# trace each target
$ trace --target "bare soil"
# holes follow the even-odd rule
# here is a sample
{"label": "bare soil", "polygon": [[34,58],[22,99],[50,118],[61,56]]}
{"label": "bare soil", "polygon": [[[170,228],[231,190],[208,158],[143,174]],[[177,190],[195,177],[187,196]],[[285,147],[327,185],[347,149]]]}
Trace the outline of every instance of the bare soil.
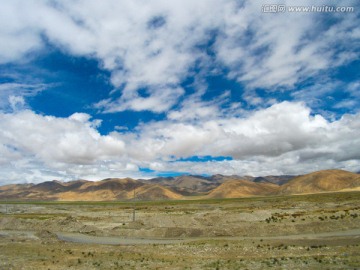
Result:
{"label": "bare soil", "polygon": [[133,221],[133,203],[101,203],[4,203],[0,204],[0,269],[262,269],[266,268],[285,269],[360,269],[360,192],[311,195],[212,200],[135,202],[135,221]]}

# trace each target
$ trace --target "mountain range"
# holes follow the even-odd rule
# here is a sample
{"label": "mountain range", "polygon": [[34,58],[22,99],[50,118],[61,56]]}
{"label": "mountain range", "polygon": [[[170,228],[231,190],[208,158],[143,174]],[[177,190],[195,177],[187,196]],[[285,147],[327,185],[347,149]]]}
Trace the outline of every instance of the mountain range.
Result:
{"label": "mountain range", "polygon": [[44,182],[39,184],[13,184],[0,187],[0,200],[27,200],[82,201],[104,201],[127,200],[150,200],[173,199],[188,199],[191,195],[195,198],[232,198],[258,196],[304,194],[313,193],[347,191],[360,191],[360,175],[355,173],[341,170],[323,170],[304,175],[298,176],[285,175],[283,176],[262,176],[264,177],[214,175],[209,177],[199,176],[160,177],[147,180],[140,179],[136,180],[129,178],[110,178],[99,181],[78,180],[69,182],[62,182],[57,180]]}

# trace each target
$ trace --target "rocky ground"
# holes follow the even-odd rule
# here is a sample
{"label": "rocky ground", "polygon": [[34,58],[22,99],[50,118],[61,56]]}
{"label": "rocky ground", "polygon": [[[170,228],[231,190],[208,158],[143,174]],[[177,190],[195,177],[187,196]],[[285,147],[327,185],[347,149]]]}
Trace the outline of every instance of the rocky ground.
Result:
{"label": "rocky ground", "polygon": [[[360,192],[279,197],[252,198],[220,200],[136,202],[135,221],[133,221],[133,203],[52,203],[0,204],[0,269],[188,269],[261,269],[272,267],[279,269],[345,269],[356,269],[360,267]],[[59,233],[73,233],[76,237],[87,236],[99,239],[97,244],[64,242],[58,239]],[[106,246],[100,241],[105,235],[121,240]],[[146,242],[132,240],[146,237]],[[164,243],[157,241],[167,239]]]}

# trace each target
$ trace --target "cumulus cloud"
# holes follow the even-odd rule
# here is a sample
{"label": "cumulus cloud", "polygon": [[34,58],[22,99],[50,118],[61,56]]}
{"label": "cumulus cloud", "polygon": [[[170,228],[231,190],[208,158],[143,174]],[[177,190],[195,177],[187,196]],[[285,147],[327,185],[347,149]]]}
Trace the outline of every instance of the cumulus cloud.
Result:
{"label": "cumulus cloud", "polygon": [[[338,81],[322,81],[316,85],[302,88],[289,96],[300,102],[279,102],[257,95],[256,88],[269,92],[292,90],[298,84],[358,58],[359,20],[356,13],[337,14],[305,13],[286,13],[266,14],[261,12],[262,3],[251,1],[218,0],[178,1],[155,0],[150,2],[106,0],[100,4],[97,0],[61,1],[6,0],[1,2],[0,17],[0,65],[30,61],[50,44],[68,55],[89,57],[98,60],[101,68],[110,71],[113,90],[109,96],[93,105],[104,113],[111,113],[128,110],[166,113],[166,120],[141,124],[132,130],[120,127],[106,136],[98,132],[101,122],[84,113],[76,113],[66,118],[36,114],[26,105],[26,99],[52,86],[36,82],[3,81],[0,85],[0,162],[2,167],[0,178],[2,182],[23,181],[33,182],[53,179],[96,178],[115,176],[140,176],[139,167],[165,171],[184,171],[192,173],[260,174],[301,173],[317,169],[337,167],[352,170],[359,169],[359,112],[355,110],[341,118],[329,117],[320,109],[325,96],[342,87],[348,98],[332,107],[359,106],[359,82],[348,84]],[[239,83],[241,91],[234,93],[225,89],[219,89],[223,94],[205,102],[204,95],[208,92],[204,77],[219,74]],[[231,156],[233,160],[202,162],[178,162],[179,158],[190,157],[194,155]],[[184,83],[190,76],[195,80],[190,95]],[[245,111],[242,101],[255,107],[256,111]],[[302,0],[295,5],[314,5],[313,1]],[[357,1],[344,1],[342,5],[354,6]],[[242,99],[235,102],[229,95],[238,95]],[[339,5],[337,1],[328,0],[327,4]],[[294,5],[294,1],[285,1],[285,5]]]}
{"label": "cumulus cloud", "polygon": [[[139,127],[136,134],[126,134],[112,133],[114,138],[123,140],[127,144],[126,154],[142,165],[150,164],[150,166],[157,164],[153,169],[159,169],[171,171],[176,169],[196,173],[249,173],[258,174],[262,172],[297,173],[314,170],[314,167],[325,168],[341,166],[348,169],[355,169],[359,164],[355,145],[360,144],[357,135],[360,127],[357,115],[347,115],[337,121],[329,122],[320,115],[311,115],[311,110],[302,103],[283,102],[258,111],[245,118],[235,117],[217,116],[201,122],[194,122],[190,120],[186,122],[180,122],[173,119],[145,125]],[[235,159],[231,161],[214,162],[189,164],[176,162],[176,159],[195,155],[208,155],[231,156]]]}
{"label": "cumulus cloud", "polygon": [[[310,109],[302,103],[283,102],[253,113],[246,118],[234,117],[228,118],[220,117],[201,122],[179,122],[171,120],[140,126],[137,135],[125,136],[118,134],[112,134],[123,139],[128,147],[129,155],[142,162],[149,165],[152,169],[169,171],[178,170],[195,173],[227,173],[236,174],[250,173],[254,174],[269,173],[300,173],[317,169],[337,167],[354,170],[359,163],[356,145],[360,143],[357,135],[359,131],[359,122],[356,115],[347,115],[337,121],[330,122],[320,115],[312,115]],[[181,162],[176,161],[182,157],[188,157],[195,155],[231,156],[235,160],[229,161],[201,163]]]}
{"label": "cumulus cloud", "polygon": [[[329,123],[320,115],[310,116],[310,109],[299,103],[294,103],[285,102],[271,106],[266,109],[257,111],[247,118],[231,117],[233,118],[224,118],[220,117],[195,123],[191,122],[165,121],[141,126],[139,131],[140,137],[134,142],[138,147],[133,146],[133,154],[142,158],[157,158],[163,156],[167,156],[174,155],[179,158],[194,155],[208,155],[231,156],[237,159],[241,159],[255,155],[272,156],[277,156],[287,152],[293,151],[317,144],[327,132]],[[139,153],[136,153],[137,149],[139,149]]]}
{"label": "cumulus cloud", "polygon": [[[192,173],[253,174],[277,174],[286,173],[297,174],[317,169],[338,168],[356,170],[359,166],[360,128],[359,115],[345,115],[337,121],[330,122],[319,115],[311,115],[311,110],[302,103],[283,102],[254,112],[245,118],[217,116],[202,122],[181,122],[171,119],[139,126],[136,131],[114,132],[102,136],[97,130],[100,122],[83,113],[77,113],[67,118],[59,118],[39,115],[27,110],[15,113],[0,115],[0,162],[3,169],[0,176],[2,182],[21,181],[38,181],[51,178],[71,179],[80,178],[98,179],[102,177],[119,176],[128,176],[141,177],[140,167],[146,167],[160,171],[180,171]],[[179,161],[183,157],[195,156],[232,156],[233,160],[201,162]]]}
{"label": "cumulus cloud", "polygon": [[1,136],[1,142],[6,145],[21,152],[26,155],[34,156],[44,161],[68,163],[90,164],[97,159],[104,159],[110,155],[121,155],[124,150],[124,143],[119,140],[114,140],[110,137],[100,135],[96,129],[99,124],[98,120],[91,123],[89,115],[76,113],[68,118],[58,118],[38,115],[30,111],[26,110],[13,114],[0,114]]}
{"label": "cumulus cloud", "polygon": [[110,177],[112,173],[125,176],[126,172],[133,172],[135,176],[139,168],[126,158],[126,148],[123,141],[109,136],[101,136],[97,130],[100,124],[99,120],[92,120],[90,115],[82,113],[76,113],[67,118],[60,118],[40,115],[28,110],[12,113],[0,113],[0,147],[2,172],[0,174],[1,181],[6,182],[20,181],[36,182],[58,178],[66,180],[79,178],[98,179],[102,176]]}

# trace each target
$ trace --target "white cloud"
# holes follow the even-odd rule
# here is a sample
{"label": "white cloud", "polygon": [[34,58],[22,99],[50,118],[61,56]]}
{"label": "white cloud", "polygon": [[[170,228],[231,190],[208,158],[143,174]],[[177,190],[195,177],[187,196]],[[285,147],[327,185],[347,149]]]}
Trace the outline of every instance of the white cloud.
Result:
{"label": "white cloud", "polygon": [[342,85],[342,90],[346,95],[347,93],[348,97],[343,99],[343,100],[335,104],[334,108],[342,108],[346,109],[355,113],[359,112],[360,104],[360,83],[359,81],[355,81],[351,83],[346,85]]}
{"label": "white cloud", "polygon": [[199,121],[203,121],[207,119],[212,119],[217,117],[221,114],[220,109],[221,105],[228,101],[228,96],[226,91],[219,97],[215,98],[210,101],[201,101],[201,94],[196,93],[196,94],[188,96],[182,103],[180,108],[175,110],[170,111],[167,116],[169,120],[181,121],[186,122],[193,121],[197,122]]}
{"label": "white cloud", "polygon": [[[360,119],[359,115],[346,115],[337,121],[329,122],[319,115],[310,115],[310,109],[302,103],[283,102],[257,111],[244,118],[220,115],[201,122],[197,121],[182,122],[172,119],[140,125],[135,131],[113,132],[106,136],[100,135],[97,129],[99,122],[92,120],[88,114],[77,113],[67,118],[59,118],[39,115],[27,110],[9,114],[0,114],[0,162],[2,169],[0,176],[0,182],[39,181],[52,178],[63,179],[89,178],[94,179],[113,176],[123,176],[144,177],[138,168],[143,167],[165,171],[181,171],[193,173],[252,174],[279,174],[284,173],[297,174],[324,168],[340,168],[357,171],[360,165],[359,147]],[[179,162],[177,158],[194,156],[192,155],[232,156],[235,160],[215,162]]]}
{"label": "white cloud", "polygon": [[98,102],[95,106],[97,108],[104,109],[104,112],[109,113],[127,110],[139,111],[143,111],[147,110],[159,113],[162,112],[167,111],[178,102],[179,97],[183,95],[184,91],[181,87],[170,87],[156,86],[158,87],[151,88],[149,92],[149,96],[143,97],[133,92],[127,96],[123,95],[120,99],[114,102],[109,99]]}
{"label": "white cloud", "polygon": [[227,118],[226,116],[205,120],[201,122],[179,122],[171,120],[141,126],[139,131],[140,136],[136,141],[131,138],[127,145],[134,143],[132,153],[138,157],[146,159],[172,155],[179,157],[185,157],[193,155],[211,155],[232,156],[237,159],[241,159],[255,155],[273,156],[277,156],[290,151],[293,151],[314,145],[323,137],[328,128],[328,122],[319,115],[312,117],[308,108],[299,103],[294,103],[285,102],[271,106],[268,108],[254,113],[247,118]]}
{"label": "white cloud", "polygon": [[139,176],[137,165],[131,162],[126,156],[126,148],[124,142],[111,136],[101,136],[96,128],[101,124],[98,120],[92,120],[89,115],[82,113],[76,113],[67,118],[59,118],[39,115],[29,110],[8,114],[0,113],[0,162],[1,166],[0,183],[25,182],[37,182],[56,179],[71,180],[79,178],[84,178],[93,180],[113,176]]}
{"label": "white cloud", "polygon": [[22,107],[23,109],[25,105],[25,101],[23,97],[21,96],[10,96],[9,99],[9,101],[12,111],[22,110]]}
{"label": "white cloud", "polygon": [[24,157],[32,157],[37,158],[43,162],[57,162],[73,164],[90,164],[98,159],[103,159],[109,156],[117,155],[121,156],[124,151],[124,143],[106,136],[101,136],[95,128],[99,124],[97,121],[93,122],[89,121],[90,116],[83,114],[75,114],[67,118],[58,118],[38,115],[30,111],[22,111],[15,114],[0,114],[0,121],[1,130],[0,135],[2,144],[7,145],[24,155]]}
{"label": "white cloud", "polygon": [[[329,26],[322,25],[321,13],[281,13],[269,14],[259,13],[264,2],[247,1],[243,8],[238,10],[234,8],[226,11],[231,12],[224,18],[225,25],[222,35],[217,39],[216,44],[217,59],[231,69],[230,77],[236,79],[240,82],[246,82],[247,86],[251,88],[255,87],[276,88],[282,87],[291,88],[298,82],[323,70],[340,65],[355,58],[354,46],[358,41],[358,36],[348,34],[358,28],[354,22],[358,20],[355,12],[336,16],[337,23]],[[310,1],[285,1],[285,5],[289,6],[293,5],[321,5]],[[335,2],[324,1],[320,4],[336,5]],[[345,4],[355,4],[351,1],[341,3]],[[344,49],[339,51],[339,47]]]}
{"label": "white cloud", "polygon": [[[360,145],[358,137],[360,130],[359,114],[349,115],[331,123],[319,109],[313,116],[310,109],[325,96],[336,88],[343,87],[349,98],[336,107],[355,106],[359,103],[358,81],[346,87],[338,82],[325,82],[298,92],[292,97],[308,103],[274,102],[257,95],[253,88],[260,87],[267,91],[287,90],[303,80],[358,58],[357,49],[359,20],[355,12],[343,14],[289,13],[261,14],[261,3],[253,1],[211,0],[185,1],[128,1],[107,0],[100,3],[95,0],[65,1],[5,0],[0,3],[0,64],[28,61],[34,56],[33,52],[41,53],[47,41],[69,55],[91,57],[99,60],[102,68],[111,71],[112,95],[95,105],[106,113],[126,110],[167,112],[167,120],[142,124],[132,131],[114,132],[103,137],[97,130],[101,122],[84,113],[77,113],[67,118],[43,116],[26,109],[26,98],[46,89],[49,85],[34,83],[0,83],[0,110],[7,113],[0,113],[0,182],[37,181],[58,178],[66,179],[117,176],[141,176],[138,167],[149,167],[157,170],[172,171],[180,170],[195,173],[256,174],[301,173],[317,169],[336,167],[358,171],[360,158],[356,150]],[[221,69],[228,70],[227,75],[245,86],[245,91],[239,94],[248,104],[258,106],[258,111],[244,113],[241,102],[230,104],[229,92],[219,89],[225,94],[209,102],[202,99],[207,89],[202,77],[216,73]],[[193,155],[232,156],[235,160],[209,163],[173,162],[177,158]],[[181,85],[188,76],[195,77],[194,93],[185,95],[185,88]],[[323,23],[323,16],[331,16],[337,23]],[[314,5],[313,0],[296,2],[296,5]],[[211,39],[212,43],[209,53],[202,49]],[[354,1],[345,1],[342,5],[356,5]],[[294,5],[293,1],[286,1],[286,5]],[[327,3],[338,4],[334,1],[322,1]]]}
{"label": "white cloud", "polygon": [[[245,84],[248,88],[257,87],[272,88],[285,87],[290,88],[298,82],[323,70],[340,65],[356,57],[356,46],[358,37],[356,13],[337,14],[299,13],[284,13],[268,14],[260,12],[264,2],[219,0],[173,1],[158,0],[149,2],[105,0],[100,4],[97,0],[67,1],[3,1],[0,13],[0,38],[4,41],[0,47],[0,64],[22,59],[32,51],[43,49],[44,39],[71,54],[94,57],[100,61],[103,68],[111,71],[111,81],[115,88],[120,88],[122,92],[120,99],[112,97],[100,103],[105,111],[119,111],[128,109],[161,112],[169,110],[183,93],[178,86],[189,75],[196,63],[203,67],[222,65],[229,70],[229,76]],[[212,48],[215,55],[210,58],[200,46],[208,43],[211,38],[216,38]],[[320,23],[324,15],[333,16],[337,23],[329,26]],[[138,92],[140,88],[148,88],[148,98],[141,97]],[[296,2],[296,5],[315,5],[312,1],[305,1]],[[285,1],[286,5],[293,5],[293,1]],[[342,5],[355,3],[347,1]],[[333,0],[325,3],[336,4]]]}
{"label": "white cloud", "polygon": [[[149,166],[153,169],[168,171],[181,171],[195,173],[225,173],[233,174],[300,173],[334,167],[355,170],[360,166],[357,150],[360,143],[358,136],[360,129],[358,115],[346,116],[337,121],[329,122],[320,115],[311,115],[311,110],[302,103],[283,102],[253,113],[245,118],[220,116],[203,122],[180,122],[169,120],[144,125],[138,128],[137,135],[112,134],[126,142],[128,154],[144,166]],[[231,156],[235,159],[231,161],[201,163],[193,162],[169,162],[181,157],[188,157],[195,155]]]}
{"label": "white cloud", "polygon": [[[2,42],[0,44],[0,63],[8,63],[20,59],[26,54],[39,49],[42,47],[42,42],[38,32],[28,24],[28,14],[26,14],[29,10],[20,7],[25,3],[20,1],[4,1],[1,3],[0,16],[1,20],[0,27],[0,34]],[[37,7],[35,6],[30,9],[32,10]]]}
{"label": "white cloud", "polygon": [[42,91],[52,87],[52,85],[45,84],[39,83],[34,84],[26,83],[2,83],[0,86],[0,110],[5,111],[14,111],[21,110],[27,108],[27,103],[26,105],[25,99],[28,97],[34,96]]}

